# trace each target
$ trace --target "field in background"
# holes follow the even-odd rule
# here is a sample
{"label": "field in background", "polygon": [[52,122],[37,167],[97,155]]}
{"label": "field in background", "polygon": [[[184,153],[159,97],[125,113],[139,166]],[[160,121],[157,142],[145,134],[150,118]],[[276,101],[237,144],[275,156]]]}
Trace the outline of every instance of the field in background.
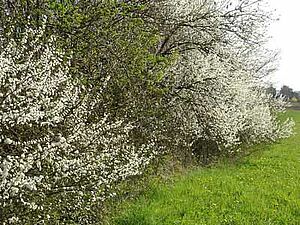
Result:
{"label": "field in background", "polygon": [[300,110],[300,102],[294,102],[290,104],[292,105],[289,107],[291,110]]}
{"label": "field in background", "polygon": [[258,225],[263,224],[284,224],[295,225],[300,224],[300,111],[290,111],[286,113],[288,117],[293,117],[296,123],[295,130],[296,134],[292,137],[274,144],[257,146],[252,149],[252,154],[235,162],[222,162],[212,168],[201,168],[175,180],[172,184],[156,186],[137,200],[130,203],[123,203],[121,212],[115,215],[113,219],[109,224],[126,225],[174,225],[179,224],[183,225],[218,224],[239,224],[243,225],[252,224]]}

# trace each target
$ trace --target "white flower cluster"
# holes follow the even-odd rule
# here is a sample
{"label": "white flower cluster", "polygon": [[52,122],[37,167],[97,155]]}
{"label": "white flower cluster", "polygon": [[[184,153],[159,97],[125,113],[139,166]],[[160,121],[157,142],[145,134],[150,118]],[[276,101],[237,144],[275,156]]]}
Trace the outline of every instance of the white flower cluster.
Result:
{"label": "white flower cluster", "polygon": [[[192,140],[203,139],[215,141],[220,149],[227,149],[231,151],[237,148],[241,144],[251,144],[266,141],[273,141],[279,138],[286,137],[292,134],[293,121],[288,120],[282,125],[277,119],[277,113],[284,110],[285,102],[282,98],[273,99],[271,95],[267,94],[260,80],[254,77],[251,72],[233,67],[231,59],[221,59],[214,54],[204,55],[196,50],[187,53],[180,59],[170,72],[176,76],[176,84],[174,90],[179,97],[174,103],[174,108],[181,111],[180,116],[183,122],[186,132],[193,136]],[[188,109],[188,115],[185,113]]]}
{"label": "white flower cluster", "polygon": [[[58,219],[65,222],[72,219],[72,212],[80,215],[79,211],[86,210],[83,214],[76,218],[80,224],[90,224],[87,211],[92,211],[91,206],[114,195],[111,189],[113,183],[141,173],[144,169],[158,153],[154,136],[149,138],[148,142],[141,145],[135,145],[129,142],[129,135],[134,126],[122,121],[108,121],[109,114],[99,115],[95,109],[100,104],[98,99],[101,98],[101,90],[96,94],[90,94],[88,88],[81,84],[80,79],[72,78],[68,70],[69,65],[63,52],[59,51],[55,48],[55,38],[51,37],[47,42],[43,44],[43,27],[38,31],[27,29],[19,43],[12,39],[7,45],[1,46],[0,59],[0,213],[0,220],[3,224],[12,223],[46,223],[50,224],[57,219],[52,217],[58,213],[66,217]],[[109,77],[103,83],[102,89],[105,90]]]}
{"label": "white flower cluster", "polygon": [[180,56],[167,77],[172,77],[174,81],[172,105],[174,116],[177,120],[177,126],[181,125],[182,137],[186,137],[186,145],[199,148],[198,151],[214,151],[225,152],[237,150],[241,144],[251,144],[263,141],[273,141],[279,138],[288,136],[292,134],[293,121],[288,120],[282,124],[277,119],[278,112],[282,111],[286,103],[280,98],[274,99],[267,94],[260,78],[274,70],[276,55],[272,58],[272,52],[266,50],[264,46],[267,23],[272,20],[270,13],[264,12],[260,6],[262,1],[247,0],[235,1],[176,0],[176,1],[165,0],[160,2],[161,6],[156,8],[165,22],[163,25],[161,43],[157,52],[163,54],[169,54],[176,53]]}

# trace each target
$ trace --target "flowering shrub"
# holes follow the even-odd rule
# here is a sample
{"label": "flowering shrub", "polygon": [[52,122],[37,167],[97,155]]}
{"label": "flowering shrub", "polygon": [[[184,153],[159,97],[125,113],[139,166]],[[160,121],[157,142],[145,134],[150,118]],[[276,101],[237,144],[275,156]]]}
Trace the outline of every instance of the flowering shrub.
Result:
{"label": "flowering shrub", "polygon": [[109,114],[97,115],[94,108],[99,107],[98,100],[109,82],[109,75],[102,83],[101,90],[97,94],[90,95],[87,87],[83,86],[80,80],[70,76],[68,70],[69,65],[63,53],[55,48],[55,38],[53,37],[45,44],[40,40],[43,34],[42,29],[36,31],[28,29],[25,33],[19,46],[13,39],[5,46],[1,46],[0,59],[1,63],[0,76],[0,121],[0,164],[0,207],[1,223],[6,223],[15,221],[19,223],[53,223],[57,220],[67,223],[76,220],[79,224],[91,223],[92,208],[114,194],[109,188],[113,183],[134,175],[140,174],[157,153],[154,147],[156,142],[155,137],[150,135],[145,143],[138,145],[130,142],[130,133],[134,126],[121,120],[109,121]]}
{"label": "flowering shrub", "polygon": [[[281,98],[273,99],[271,95],[267,94],[262,86],[260,81],[248,73],[240,70],[233,70],[231,63],[222,61],[213,55],[208,55],[204,56],[197,52],[188,52],[177,64],[171,71],[177,78],[177,83],[175,86],[174,91],[179,95],[178,100],[174,102],[174,108],[181,111],[180,118],[187,118],[183,124],[186,128],[185,131],[191,134],[193,142],[201,139],[213,141],[217,144],[220,151],[228,150],[232,151],[242,144],[251,144],[264,141],[273,141],[279,138],[291,135],[293,123],[292,121],[287,121],[282,125],[276,120],[276,113],[284,109],[285,102]],[[187,109],[189,112],[188,117],[184,116]],[[182,74],[188,74],[188,76],[182,76]],[[181,100],[186,98],[186,102]]]}
{"label": "flowering shrub", "polygon": [[280,98],[274,99],[265,92],[264,84],[260,78],[265,76],[275,69],[276,52],[266,50],[264,44],[266,39],[265,35],[268,23],[272,20],[272,14],[264,11],[258,6],[264,2],[260,1],[200,1],[181,0],[175,1],[164,0],[160,2],[155,15],[161,26],[161,40],[158,50],[159,54],[166,55],[174,53],[180,56],[166,77],[171,78],[173,82],[172,95],[172,112],[177,122],[176,126],[182,126],[178,135],[186,140],[187,150],[191,145],[194,152],[201,155],[208,151],[214,154],[221,154],[238,150],[241,144],[251,144],[266,141],[273,141],[281,137],[289,136],[292,132],[293,122],[288,120],[281,125],[276,119],[277,113],[283,110],[286,103]]}

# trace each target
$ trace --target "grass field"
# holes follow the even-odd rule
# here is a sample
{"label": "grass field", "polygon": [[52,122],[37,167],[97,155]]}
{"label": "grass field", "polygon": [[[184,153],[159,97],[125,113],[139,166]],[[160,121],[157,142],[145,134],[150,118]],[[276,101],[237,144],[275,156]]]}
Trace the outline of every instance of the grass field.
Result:
{"label": "grass field", "polygon": [[121,212],[115,215],[111,224],[122,225],[175,225],[226,224],[230,225],[237,224],[245,225],[250,224],[256,225],[265,224],[275,225],[276,224],[300,225],[300,111],[289,111],[288,116],[293,117],[296,123],[295,132],[295,136],[271,145],[256,147],[250,156],[240,159],[235,162],[222,162],[212,168],[203,168],[190,172],[188,175],[175,178],[175,181],[167,185],[159,185],[155,187],[135,201],[130,203],[123,203]]}

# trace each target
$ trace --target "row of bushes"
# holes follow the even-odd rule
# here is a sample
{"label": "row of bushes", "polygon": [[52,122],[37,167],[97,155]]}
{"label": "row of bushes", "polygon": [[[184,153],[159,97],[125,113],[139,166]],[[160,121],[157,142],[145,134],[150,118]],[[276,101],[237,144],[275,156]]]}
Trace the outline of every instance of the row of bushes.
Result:
{"label": "row of bushes", "polygon": [[115,187],[120,182],[142,174],[148,166],[165,154],[173,154],[184,158],[193,154],[206,161],[212,155],[226,154],[239,151],[241,145],[274,140],[291,135],[292,121],[278,122],[275,114],[284,109],[284,101],[273,98],[265,92],[260,77],[270,71],[272,52],[263,47],[266,24],[272,19],[272,15],[260,10],[260,1],[231,1],[160,0],[154,1],[118,0],[87,1],[75,0],[17,0],[0,2],[0,121],[0,223],[5,224],[91,224],[100,222],[97,215],[105,200],[116,195]]}

